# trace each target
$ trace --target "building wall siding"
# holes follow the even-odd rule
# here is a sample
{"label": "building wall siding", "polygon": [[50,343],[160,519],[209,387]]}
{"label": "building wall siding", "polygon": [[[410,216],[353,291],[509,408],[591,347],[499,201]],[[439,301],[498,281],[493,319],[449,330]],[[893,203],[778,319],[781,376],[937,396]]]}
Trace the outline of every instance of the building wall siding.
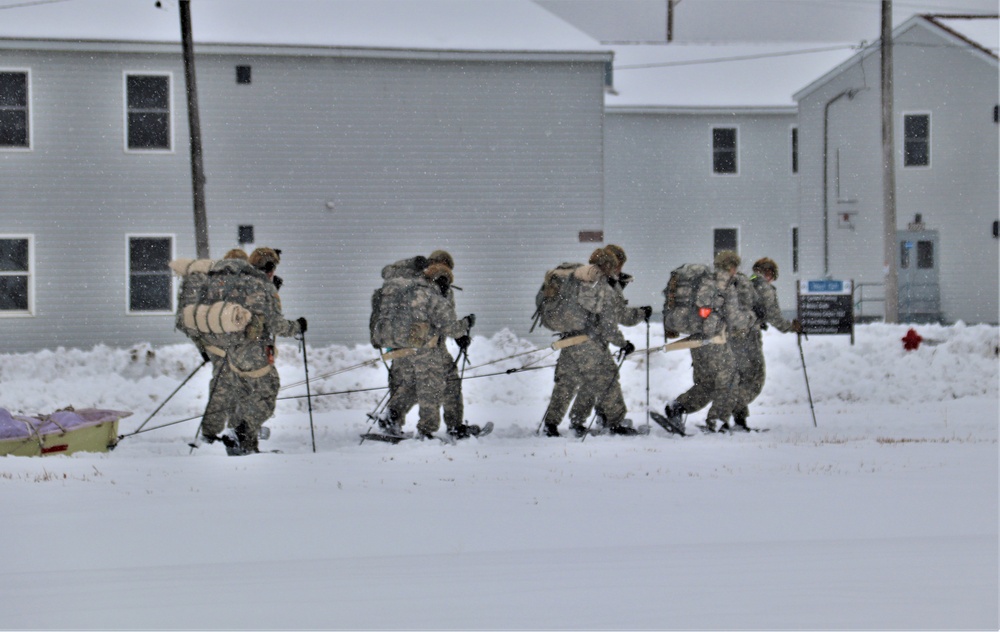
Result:
{"label": "building wall siding", "polygon": [[[309,344],[366,344],[369,300],[384,263],[445,247],[455,256],[459,312],[477,312],[477,334],[491,334],[505,327],[527,333],[537,281],[553,261],[581,256],[590,249],[577,241],[578,231],[603,229],[603,63],[536,61],[444,61],[204,54],[197,58],[197,67],[211,252],[216,258],[237,245],[237,226],[254,225],[256,243],[283,249],[283,300],[286,316],[310,319]],[[0,152],[3,170],[0,205],[6,231],[35,235],[36,316],[2,319],[9,333],[5,350],[181,342],[170,315],[126,315],[126,234],[173,234],[176,256],[195,256],[184,80],[179,55],[6,51],[1,66],[31,68],[33,150]],[[172,73],[173,151],[141,154],[123,151],[123,77],[125,71]],[[252,66],[252,84],[236,84],[235,65]]]}
{"label": "building wall siding", "polygon": [[[744,261],[741,270],[749,275],[753,261],[765,256],[773,258],[780,268],[778,287],[783,309],[794,310],[795,305],[791,250],[791,229],[797,222],[797,176],[791,173],[791,130],[796,118],[791,114],[746,115],[618,114],[612,112],[607,116],[606,161],[608,241],[621,244],[630,256],[625,269],[637,278],[627,291],[632,304],[651,304],[657,314],[663,307],[662,291],[672,269],[687,262],[711,264],[713,255],[713,231],[717,228],[737,228],[739,232],[739,251]],[[738,133],[739,175],[717,175],[712,172],[712,127],[737,127]]]}

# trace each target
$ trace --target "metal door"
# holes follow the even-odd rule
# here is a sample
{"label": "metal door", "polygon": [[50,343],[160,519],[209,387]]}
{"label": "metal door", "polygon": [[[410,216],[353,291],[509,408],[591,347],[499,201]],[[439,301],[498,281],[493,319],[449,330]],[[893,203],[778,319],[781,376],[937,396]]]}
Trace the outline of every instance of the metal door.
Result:
{"label": "metal door", "polygon": [[927,230],[913,231],[897,231],[897,255],[899,318],[900,322],[924,323],[941,321],[939,276],[938,235],[937,230]]}

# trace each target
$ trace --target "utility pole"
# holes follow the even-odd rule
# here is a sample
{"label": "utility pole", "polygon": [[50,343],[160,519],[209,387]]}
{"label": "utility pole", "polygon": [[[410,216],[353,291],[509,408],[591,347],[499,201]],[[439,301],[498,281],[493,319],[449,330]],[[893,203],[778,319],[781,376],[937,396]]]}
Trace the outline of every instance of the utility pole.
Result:
{"label": "utility pole", "polygon": [[667,0],[667,7],[666,5],[667,12],[666,35],[666,42],[672,42],[673,36],[674,8],[676,4],[679,4],[680,0]]}
{"label": "utility pole", "polygon": [[885,323],[897,323],[899,318],[898,305],[898,270],[896,264],[897,237],[895,166],[894,161],[893,106],[892,0],[882,0],[881,9],[881,115],[883,168],[882,172],[883,188],[885,286]]}
{"label": "utility pole", "polygon": [[205,180],[202,157],[202,151],[195,71],[193,45],[191,33],[190,0],[179,0],[180,23],[182,36],[182,46],[185,74],[189,131],[193,197],[196,252],[198,258],[209,258],[209,246],[205,199]]}

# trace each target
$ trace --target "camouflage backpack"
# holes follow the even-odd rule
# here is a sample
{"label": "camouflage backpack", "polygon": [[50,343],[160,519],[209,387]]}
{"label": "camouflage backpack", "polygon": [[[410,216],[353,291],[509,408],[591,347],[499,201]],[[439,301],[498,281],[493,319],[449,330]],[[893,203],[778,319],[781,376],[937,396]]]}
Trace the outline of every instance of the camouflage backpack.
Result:
{"label": "camouflage backpack", "polygon": [[665,331],[683,334],[703,336],[707,338],[715,336],[723,332],[725,328],[725,319],[721,309],[724,303],[722,295],[716,287],[714,271],[711,267],[699,264],[684,264],[671,272],[667,286],[663,291],[665,298],[663,313]]}
{"label": "camouflage backpack", "polygon": [[433,291],[433,287],[424,282],[420,276],[401,275],[387,278],[381,287],[374,291],[372,298],[372,313],[370,319],[370,342],[376,348],[394,349],[422,347],[430,341],[431,337],[429,320],[421,307],[427,305],[427,301],[419,300],[420,294]]}
{"label": "camouflage backpack", "polygon": [[558,333],[582,332],[588,324],[588,313],[578,301],[582,282],[573,274],[584,264],[574,263],[563,263],[546,273],[543,282],[536,295],[536,310],[533,316],[533,322],[530,333],[540,322],[543,327]]}
{"label": "camouflage backpack", "polygon": [[198,289],[195,300],[180,309],[183,328],[187,333],[195,335],[205,343],[224,348],[229,345],[241,342],[248,337],[257,337],[248,330],[254,315],[246,306],[246,299],[252,292],[274,292],[273,286],[247,263],[239,260],[224,260],[216,263],[208,273]]}

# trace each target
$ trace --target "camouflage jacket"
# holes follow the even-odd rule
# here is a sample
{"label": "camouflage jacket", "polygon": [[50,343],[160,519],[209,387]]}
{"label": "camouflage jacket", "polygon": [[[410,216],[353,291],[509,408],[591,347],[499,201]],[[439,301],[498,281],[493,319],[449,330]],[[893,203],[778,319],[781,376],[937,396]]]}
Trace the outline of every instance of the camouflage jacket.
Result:
{"label": "camouflage jacket", "polygon": [[621,291],[612,286],[607,276],[593,265],[588,265],[577,269],[574,274],[582,283],[578,298],[580,305],[589,313],[588,322],[585,332],[593,340],[602,344],[610,343],[622,348],[627,342],[618,327],[619,323],[626,315],[627,304]]}
{"label": "camouflage jacket", "polygon": [[430,335],[438,337],[437,346],[443,345],[446,337],[456,339],[470,333],[466,320],[457,318],[453,290],[449,287],[444,295],[436,284],[422,275],[415,281],[424,291],[416,292],[412,308],[416,314],[420,314],[425,317],[430,329]]}
{"label": "camouflage jacket", "polygon": [[755,295],[754,311],[756,320],[756,325],[761,328],[766,324],[772,325],[785,334],[792,330],[792,323],[783,317],[779,303],[776,288],[760,275],[754,274],[750,279]]}
{"label": "camouflage jacket", "polygon": [[744,335],[753,330],[756,321],[753,308],[755,293],[751,283],[745,275],[738,272],[731,278],[723,271],[716,271],[716,280],[724,299],[724,305],[723,309],[729,335]]}

